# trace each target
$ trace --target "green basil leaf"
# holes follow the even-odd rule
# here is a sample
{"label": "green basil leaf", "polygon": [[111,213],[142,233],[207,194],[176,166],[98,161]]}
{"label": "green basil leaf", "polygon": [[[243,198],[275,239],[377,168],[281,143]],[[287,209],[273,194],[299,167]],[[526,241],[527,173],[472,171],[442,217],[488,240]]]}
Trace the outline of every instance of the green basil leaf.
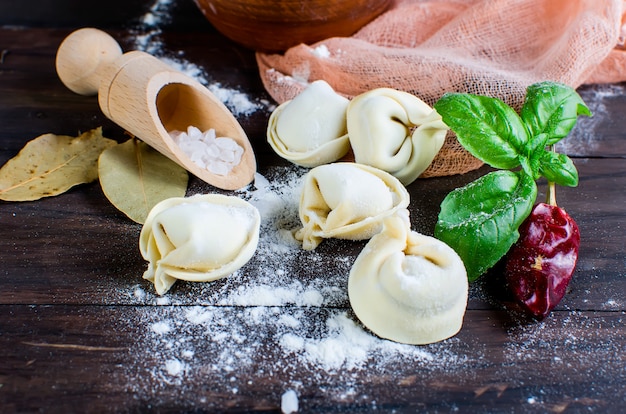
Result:
{"label": "green basil leaf", "polygon": [[521,166],[525,173],[531,176],[535,179],[536,179],[540,176],[538,164],[535,160],[535,162],[529,158],[520,158]]}
{"label": "green basil leaf", "polygon": [[495,168],[502,169],[511,169],[520,165],[518,157],[525,156],[524,150],[529,139],[529,135],[526,127],[519,116],[514,110],[499,99],[483,96],[455,93],[445,94],[433,107],[441,115],[443,120],[457,136],[458,140],[464,148],[477,158]]}
{"label": "green basil leaf", "polygon": [[563,154],[555,153],[551,151],[544,151],[540,158],[539,173],[548,180],[562,186],[573,187],[577,186],[579,179],[577,170],[572,160],[567,155]]}
{"label": "green basil leaf", "polygon": [[525,101],[520,114],[522,119],[532,135],[546,134],[548,138],[546,145],[552,145],[567,136],[576,123],[578,115],[592,116],[591,112],[577,92],[569,86],[553,82],[541,82],[528,87]]}
{"label": "green basil leaf", "polygon": [[494,171],[463,187],[451,191],[443,201],[435,230],[435,237],[451,246],[459,255],[465,264],[469,281],[475,280],[500,260],[519,237],[518,228],[531,211],[537,195],[537,188],[533,178],[522,172]]}
{"label": "green basil leaf", "polygon": [[540,134],[533,136],[529,141],[527,145],[527,152],[528,150],[527,156],[529,157],[533,154],[537,152],[541,152],[543,150],[547,147],[547,143],[549,139],[549,135],[544,133],[540,133]]}

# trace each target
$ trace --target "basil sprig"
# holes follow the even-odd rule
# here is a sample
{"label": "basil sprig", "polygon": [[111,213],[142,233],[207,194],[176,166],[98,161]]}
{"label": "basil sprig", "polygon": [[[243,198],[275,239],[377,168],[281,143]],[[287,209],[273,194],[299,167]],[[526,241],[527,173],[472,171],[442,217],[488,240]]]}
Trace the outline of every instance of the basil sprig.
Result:
{"label": "basil sprig", "polygon": [[567,136],[576,123],[578,115],[591,116],[591,112],[576,91],[565,85],[552,82],[541,82],[528,87],[525,101],[519,115],[509,106],[497,98],[469,94],[453,93],[445,94],[434,106],[445,122],[456,135],[461,145],[477,158],[499,171],[492,172],[463,187],[453,191],[443,200],[435,230],[435,236],[455,249],[464,262],[470,282],[475,280],[500,260],[519,237],[518,228],[530,213],[537,195],[536,180],[542,177],[559,185],[572,187],[578,185],[578,173],[571,159],[565,155],[552,152],[553,145]]}

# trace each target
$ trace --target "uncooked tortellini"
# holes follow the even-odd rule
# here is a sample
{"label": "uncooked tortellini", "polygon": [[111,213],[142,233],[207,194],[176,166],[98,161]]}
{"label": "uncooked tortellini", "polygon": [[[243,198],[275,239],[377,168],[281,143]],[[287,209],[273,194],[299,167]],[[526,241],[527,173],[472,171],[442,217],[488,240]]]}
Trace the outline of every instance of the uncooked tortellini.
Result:
{"label": "uncooked tortellini", "polygon": [[404,221],[394,216],[385,220],[383,230],[371,239],[357,258],[350,272],[348,284],[349,300],[356,315],[363,324],[378,336],[398,342],[412,344],[425,344],[440,341],[455,335],[461,328],[467,304],[468,282],[463,262],[452,248],[437,239],[411,231]]}
{"label": "uncooked tortellini", "polygon": [[156,291],[159,295],[166,293],[177,279],[189,281],[202,282],[214,280],[228,275],[236,271],[249,261],[256,249],[259,237],[260,217],[258,210],[247,202],[236,197],[216,194],[208,194],[184,198],[180,197],[167,199],[159,203],[150,211],[140,234],[140,249],[142,256],[150,263],[143,277],[154,283]]}
{"label": "uncooked tortellini", "polygon": [[312,83],[302,92],[292,100],[283,103],[273,111],[268,122],[267,137],[269,143],[276,153],[282,157],[298,165],[306,167],[312,167],[336,161],[345,155],[349,151],[350,143],[347,135],[346,112],[349,103],[348,99],[338,94],[323,79]]}
{"label": "uncooked tortellini", "polygon": [[370,165],[388,172],[398,178],[403,184],[408,185],[421,175],[431,163],[443,145],[448,128],[436,111],[418,98],[408,93],[388,88],[378,88],[357,96],[350,102],[347,112],[347,124],[349,137],[356,162]]}
{"label": "uncooked tortellini", "polygon": [[353,163],[334,163],[313,168],[306,176],[300,201],[299,213],[303,228],[297,231],[295,237],[303,242],[303,249],[308,250],[314,249],[325,238],[334,238],[356,240],[362,240],[370,238],[380,230],[385,217],[398,214],[408,217],[409,194],[406,189],[396,178],[385,172],[372,167]]}

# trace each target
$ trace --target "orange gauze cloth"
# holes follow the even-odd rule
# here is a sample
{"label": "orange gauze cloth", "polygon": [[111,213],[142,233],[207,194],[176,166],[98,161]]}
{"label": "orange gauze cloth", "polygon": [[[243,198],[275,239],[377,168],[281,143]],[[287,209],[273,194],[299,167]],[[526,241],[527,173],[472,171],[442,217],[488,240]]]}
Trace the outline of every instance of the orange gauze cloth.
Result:
{"label": "orange gauze cloth", "polygon": [[[584,83],[601,82],[616,82],[626,80],[626,51],[619,47],[625,42],[622,33],[622,14],[625,8],[623,0],[395,0],[387,11],[351,37],[327,39],[311,45],[298,45],[281,54],[256,54],[262,82],[269,94],[279,103],[292,99],[311,82],[321,79],[326,81],[339,93],[349,98],[378,87],[389,87],[412,93],[432,106],[445,92],[464,92],[496,97],[519,110],[528,85],[547,80],[563,83],[575,88]],[[483,164],[467,153],[450,133],[443,148],[422,177],[463,173],[479,167]]]}

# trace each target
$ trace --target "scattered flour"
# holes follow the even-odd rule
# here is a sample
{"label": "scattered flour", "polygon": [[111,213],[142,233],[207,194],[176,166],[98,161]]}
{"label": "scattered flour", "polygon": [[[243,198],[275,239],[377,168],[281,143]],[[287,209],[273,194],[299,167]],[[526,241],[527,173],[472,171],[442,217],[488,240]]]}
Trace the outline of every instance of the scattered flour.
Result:
{"label": "scattered flour", "polygon": [[606,130],[606,123],[611,123],[611,113],[607,106],[610,102],[610,98],[624,96],[626,93],[626,85],[622,84],[608,84],[606,85],[594,85],[593,88],[581,88],[580,93],[582,98],[593,114],[592,117],[588,117],[582,116],[578,118],[577,125],[572,132],[570,136],[558,142],[555,146],[557,152],[565,153],[571,156],[584,156],[596,152],[597,148],[601,141],[602,137],[595,132],[598,127]]}
{"label": "scattered flour", "polygon": [[[555,314],[539,323],[514,326],[508,331],[509,339],[505,352],[506,359],[512,361],[540,361],[544,360],[551,364],[558,365],[564,364],[583,368],[587,365],[598,372],[612,369],[612,365],[596,366],[595,360],[589,358],[589,346],[594,342],[593,349],[602,349],[602,359],[596,350],[596,356],[605,361],[616,360],[616,366],[620,366],[618,361],[622,358],[621,342],[612,340],[619,337],[621,328],[617,325],[613,326],[603,320],[600,316],[596,317],[580,312],[573,311],[560,318]],[[603,337],[606,342],[600,346],[597,335],[598,331],[604,331]],[[621,320],[617,320],[615,324],[621,324]],[[568,358],[561,358],[564,354]],[[585,373],[584,368],[580,373]]]}
{"label": "scattered flour", "polygon": [[151,325],[151,330],[156,333],[162,335],[168,333],[171,329],[168,323],[166,322],[157,322]]}
{"label": "scattered flour", "polygon": [[180,361],[176,359],[172,359],[165,362],[165,370],[167,371],[168,375],[176,377],[179,376],[183,375],[185,370],[185,365]]}
{"label": "scattered flour", "polygon": [[[181,398],[197,398],[184,393],[206,377],[228,385],[229,392],[235,393],[259,376],[275,379],[280,390],[291,389],[289,405],[284,406],[278,393],[276,405],[292,409],[295,395],[313,384],[324,384],[329,375],[341,375],[344,386],[329,394],[329,398],[344,402],[366,397],[359,393],[359,385],[363,375],[386,375],[397,367],[408,364],[423,372],[436,371],[453,372],[468,363],[467,354],[459,340],[454,339],[427,346],[411,346],[380,339],[367,331],[347,308],[347,278],[357,249],[337,260],[328,261],[328,253],[316,251],[325,248],[335,250],[343,244],[326,240],[315,251],[303,251],[291,234],[299,223],[298,206],[301,184],[307,170],[296,166],[272,167],[264,176],[258,174],[253,185],[238,191],[238,195],[255,205],[261,213],[262,225],[258,249],[251,261],[235,274],[215,282],[198,284],[180,282],[168,294],[169,306],[138,306],[122,323],[126,328],[136,330],[137,341],[133,344],[134,366],[128,366],[129,391],[148,399],[159,399],[159,390],[174,385]],[[160,299],[150,289],[130,285],[127,298],[160,305]],[[302,378],[308,378],[311,383],[302,383]],[[312,269],[309,274],[302,269]]]}
{"label": "scattered flour", "polygon": [[171,21],[171,8],[175,2],[174,0],[155,0],[148,10],[139,20],[140,27],[136,29],[133,35],[134,44],[134,48],[157,56],[161,55],[163,51],[163,44],[160,37],[162,33],[161,27]]}
{"label": "scattered flour", "polygon": [[[141,285],[130,286],[125,294],[130,303],[159,306],[132,306],[120,321],[120,329],[129,330],[136,338],[130,349],[134,363],[124,367],[123,380],[134,398],[158,405],[162,390],[174,391],[176,399],[203,408],[211,403],[220,404],[196,392],[200,382],[215,390],[213,395],[237,394],[242,387],[253,384],[259,376],[270,379],[269,383],[274,385],[275,404],[286,414],[299,410],[298,394],[310,386],[320,387],[329,400],[367,402],[374,408],[379,408],[360,391],[364,377],[372,379],[392,374],[395,367],[411,365],[420,376],[435,372],[450,373],[482,364],[479,343],[467,345],[454,338],[440,343],[416,347],[383,340],[366,331],[345,306],[348,300],[346,290],[348,273],[355,256],[353,249],[330,262],[323,249],[335,250],[344,248],[342,244],[326,241],[314,251],[304,252],[291,234],[299,224],[298,205],[302,180],[306,170],[293,166],[272,168],[263,175],[257,174],[254,184],[236,193],[259,209],[263,221],[257,253],[246,266],[227,278],[207,284],[177,284],[167,296],[159,297]],[[615,337],[620,334],[618,327],[602,327],[590,318],[587,330],[578,330],[566,319],[549,318],[542,324],[511,327],[507,333],[509,340],[503,356],[502,378],[509,378],[509,365],[539,360],[553,365],[591,363],[582,360],[590,355],[585,349],[586,344],[594,340],[593,332],[598,329],[613,329]],[[243,92],[228,88],[210,80],[203,69],[183,59],[166,56],[159,26],[168,20],[172,0],[157,0],[142,19],[142,30],[135,35],[136,48],[151,53],[205,85],[237,115],[249,115],[263,106],[252,101]],[[607,342],[604,359],[618,363],[624,349],[615,349],[619,341]],[[324,389],[328,376],[341,376],[341,389]],[[305,82],[308,77],[308,67],[301,67],[290,80]],[[526,400],[529,405],[541,405],[541,394],[530,394]],[[312,52],[321,57],[329,57],[329,50],[321,45]],[[615,308],[615,301],[607,301],[606,308]],[[562,348],[569,350],[568,359],[562,357]],[[517,382],[532,381],[532,377],[524,377]],[[469,354],[477,356],[478,360],[470,360]],[[608,89],[606,93],[624,93]],[[556,331],[559,337],[548,337]]]}
{"label": "scattered flour", "polygon": [[158,58],[173,68],[196,80],[206,87],[224,103],[235,116],[248,116],[260,109],[271,107],[270,103],[266,101],[253,102],[248,95],[243,92],[233,88],[223,86],[220,82],[210,80],[208,75],[203,68],[185,59],[180,51],[174,54],[168,51],[161,37],[162,33],[162,26],[170,22],[171,18],[170,12],[175,4],[175,0],[155,0],[148,12],[140,18],[139,25],[132,33],[132,38],[134,49],[146,52]]}

